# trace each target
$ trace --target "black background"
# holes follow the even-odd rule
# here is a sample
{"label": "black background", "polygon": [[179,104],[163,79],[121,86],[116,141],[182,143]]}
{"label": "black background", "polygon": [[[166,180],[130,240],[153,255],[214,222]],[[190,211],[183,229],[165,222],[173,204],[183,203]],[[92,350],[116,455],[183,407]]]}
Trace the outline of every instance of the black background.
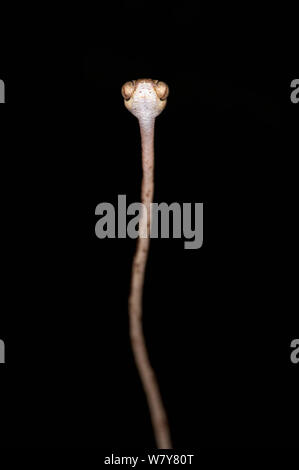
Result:
{"label": "black background", "polygon": [[[134,240],[123,239],[98,240],[95,235],[95,206],[101,202],[117,203],[117,195],[126,193],[128,203],[139,201],[141,177],[140,137],[137,120],[125,109],[119,88],[128,80],[146,77],[165,81],[171,90],[166,110],[156,120],[155,202],[204,202],[204,245],[198,250],[184,250],[183,240],[152,240],[146,275],[144,298],[144,329],[152,363],[156,371],[168,413],[175,449],[293,447],[298,440],[298,367],[290,362],[290,341],[298,336],[296,308],[292,303],[296,285],[291,268],[295,265],[296,199],[295,148],[291,147],[295,106],[290,103],[290,81],[297,77],[290,64],[283,64],[278,36],[272,36],[271,23],[265,33],[261,16],[254,16],[254,35],[251,22],[233,21],[236,30],[229,36],[229,23],[219,28],[222,12],[211,18],[211,28],[207,27],[203,8],[196,11],[187,8],[138,2],[138,6],[121,2],[101,10],[68,11],[68,22],[56,30],[40,45],[37,34],[14,46],[17,58],[8,53],[1,66],[7,86],[7,104],[1,116],[3,150],[2,192],[3,237],[3,305],[1,309],[0,337],[6,342],[6,365],[1,367],[3,446],[42,447],[155,448],[146,402],[134,364],[129,343],[127,305]],[[235,18],[244,18],[244,13],[234,11]]]}

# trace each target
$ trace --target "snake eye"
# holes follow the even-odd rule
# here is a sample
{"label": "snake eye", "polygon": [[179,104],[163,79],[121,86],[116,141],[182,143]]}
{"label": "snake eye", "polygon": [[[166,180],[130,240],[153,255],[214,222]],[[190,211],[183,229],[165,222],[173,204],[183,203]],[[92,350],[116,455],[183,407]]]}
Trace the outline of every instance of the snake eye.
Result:
{"label": "snake eye", "polygon": [[125,100],[129,100],[132,96],[133,93],[135,89],[135,81],[128,81],[130,82],[126,82],[122,87],[121,91],[122,95]]}
{"label": "snake eye", "polygon": [[168,97],[169,93],[169,88],[167,84],[161,81],[157,81],[156,86],[156,93],[158,97],[162,100],[164,100]]}

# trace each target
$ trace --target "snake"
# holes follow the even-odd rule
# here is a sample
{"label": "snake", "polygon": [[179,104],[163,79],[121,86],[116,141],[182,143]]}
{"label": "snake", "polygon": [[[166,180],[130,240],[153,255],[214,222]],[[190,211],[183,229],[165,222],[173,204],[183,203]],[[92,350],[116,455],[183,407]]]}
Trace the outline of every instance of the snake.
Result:
{"label": "snake", "polygon": [[169,87],[165,82],[149,79],[139,79],[126,82],[121,89],[125,107],[138,119],[139,123],[141,139],[142,174],[141,193],[141,201],[144,209],[141,213],[139,221],[139,234],[133,259],[131,276],[130,291],[128,303],[130,340],[135,361],[147,400],[156,444],[159,449],[171,449],[172,445],[167,415],[162,399],[157,379],[149,358],[142,325],[144,280],[150,244],[151,208],[154,192],[154,141],[155,119],[159,116],[166,106],[169,93]]}

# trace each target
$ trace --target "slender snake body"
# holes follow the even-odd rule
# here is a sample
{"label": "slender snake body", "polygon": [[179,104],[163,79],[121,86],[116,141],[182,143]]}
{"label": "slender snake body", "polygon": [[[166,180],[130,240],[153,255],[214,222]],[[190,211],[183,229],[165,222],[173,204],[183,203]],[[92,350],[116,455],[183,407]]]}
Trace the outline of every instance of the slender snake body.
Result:
{"label": "slender snake body", "polygon": [[149,359],[142,327],[142,301],[145,271],[150,244],[151,204],[153,200],[154,186],[154,133],[155,119],[165,108],[169,91],[168,87],[164,82],[148,79],[141,79],[125,83],[122,88],[125,106],[138,119],[140,128],[142,151],[142,164],[143,174],[141,192],[141,201],[146,209],[141,215],[139,222],[139,236],[132,266],[131,287],[129,298],[130,337],[135,360],[147,399],[157,446],[161,449],[167,449],[172,448],[167,416],[162,400],[157,380]]}

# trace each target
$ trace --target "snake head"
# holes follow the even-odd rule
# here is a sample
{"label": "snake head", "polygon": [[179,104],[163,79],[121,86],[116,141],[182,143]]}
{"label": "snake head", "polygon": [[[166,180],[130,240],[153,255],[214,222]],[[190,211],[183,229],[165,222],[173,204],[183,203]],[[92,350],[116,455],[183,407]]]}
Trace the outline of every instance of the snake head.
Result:
{"label": "snake head", "polygon": [[160,114],[166,106],[169,89],[166,83],[157,80],[147,79],[139,79],[124,83],[121,91],[124,98],[124,104],[129,111],[139,119],[144,120],[149,120],[154,118]]}

